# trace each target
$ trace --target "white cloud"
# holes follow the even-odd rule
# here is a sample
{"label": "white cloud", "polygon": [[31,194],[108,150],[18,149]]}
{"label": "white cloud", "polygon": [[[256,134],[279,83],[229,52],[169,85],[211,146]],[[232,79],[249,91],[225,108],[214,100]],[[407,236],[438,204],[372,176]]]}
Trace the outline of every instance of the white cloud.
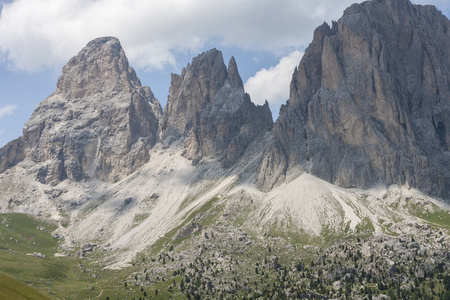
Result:
{"label": "white cloud", "polygon": [[4,107],[0,107],[0,118],[7,115],[12,115],[15,109],[17,109],[17,106],[15,105],[8,105]]}
{"label": "white cloud", "polygon": [[[4,2],[0,17],[0,59],[11,68],[32,71],[45,67],[59,67],[80,50],[91,39],[101,36],[115,36],[120,39],[133,66],[140,68],[162,68],[174,64],[179,53],[195,54],[212,40],[217,41],[216,47],[225,46],[248,50],[270,51],[274,53],[283,54],[296,49],[301,49],[311,41],[314,29],[325,21],[329,22],[340,18],[344,9],[356,0],[277,0],[171,0],[159,1],[137,0],[17,0],[10,2]],[[447,12],[450,5],[447,0],[414,0],[414,2],[436,4],[442,10]]]}
{"label": "white cloud", "polygon": [[109,35],[119,37],[132,64],[139,68],[162,68],[168,65],[174,65],[178,53],[196,52],[212,40],[218,41],[217,47],[224,46],[237,47],[244,50],[259,50],[286,53],[288,49],[297,49],[306,45],[310,42],[314,28],[323,22],[339,18],[344,8],[355,0],[317,0],[312,2],[305,0],[219,0],[215,1],[203,0],[169,0],[163,1],[129,0],[17,0],[5,4],[0,14],[0,55],[12,68],[33,71],[45,67],[59,67],[75,54],[90,40],[96,37]]}
{"label": "white cloud", "polygon": [[279,106],[285,103],[289,96],[289,85],[295,68],[299,63],[303,53],[299,51],[294,51],[288,56],[282,58],[276,66],[273,66],[268,69],[263,69],[259,71],[252,77],[247,80],[245,84],[245,90],[250,94],[252,101],[258,104],[263,104],[266,99],[273,106]]}

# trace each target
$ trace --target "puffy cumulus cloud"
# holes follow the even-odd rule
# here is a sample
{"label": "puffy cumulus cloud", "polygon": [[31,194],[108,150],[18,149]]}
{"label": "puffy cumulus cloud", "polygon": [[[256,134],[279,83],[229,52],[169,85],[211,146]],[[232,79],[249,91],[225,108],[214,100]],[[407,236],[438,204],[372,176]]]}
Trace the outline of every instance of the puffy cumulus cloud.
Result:
{"label": "puffy cumulus cloud", "polygon": [[268,100],[272,107],[277,107],[286,102],[289,96],[289,85],[295,68],[299,63],[303,53],[299,51],[294,51],[288,56],[282,58],[276,66],[273,66],[268,69],[263,69],[259,71],[252,77],[247,80],[245,84],[245,90],[250,94],[252,101],[258,104],[263,104],[265,100]]}
{"label": "puffy cumulus cloud", "polygon": [[217,41],[217,46],[237,47],[244,50],[258,50],[285,53],[292,49],[299,49],[310,42],[314,28],[324,22],[339,18],[343,10],[355,0],[336,1],[332,0],[318,0],[314,1],[300,0],[220,0],[216,1],[202,0],[175,0],[157,1],[135,0],[16,0],[10,3],[4,3],[0,17],[0,57],[10,68],[32,71],[45,67],[59,67],[84,46],[91,39],[101,36],[115,36],[119,38],[132,64],[139,68],[161,68],[175,64],[178,54],[191,52],[195,54],[212,40]]}
{"label": "puffy cumulus cloud", "polygon": [[7,115],[12,115],[14,111],[15,110],[17,109],[17,105],[6,105],[8,106],[0,107],[0,118]]}
{"label": "puffy cumulus cloud", "polygon": [[[59,67],[84,46],[89,40],[101,36],[115,36],[120,39],[133,66],[140,68],[154,68],[161,69],[169,65],[174,65],[179,54],[195,54],[213,41],[217,42],[214,46],[238,47],[243,50],[269,51],[279,54],[284,54],[295,49],[301,49],[311,41],[313,30],[324,21],[328,22],[340,18],[344,9],[356,0],[280,0],[276,1],[270,0],[167,0],[163,1],[129,0],[0,0],[0,59],[11,68],[31,71],[46,67]],[[413,2],[435,4],[445,12],[449,7],[448,0],[413,0]]]}

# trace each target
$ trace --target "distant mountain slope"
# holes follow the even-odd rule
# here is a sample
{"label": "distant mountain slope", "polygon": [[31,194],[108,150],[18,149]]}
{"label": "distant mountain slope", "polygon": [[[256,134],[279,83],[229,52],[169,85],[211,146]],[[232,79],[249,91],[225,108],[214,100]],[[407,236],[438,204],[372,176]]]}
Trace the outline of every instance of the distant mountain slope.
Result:
{"label": "distant mountain slope", "polygon": [[256,183],[263,190],[267,191],[286,180],[291,181],[303,173],[310,173],[335,184],[346,187],[369,187],[378,184],[399,184],[417,188],[429,194],[450,200],[450,21],[434,7],[414,5],[407,0],[375,0],[352,5],[338,22],[333,22],[332,27],[324,24],[316,29],[313,39],[292,78],[289,101],[282,107],[279,118],[274,126],[273,143],[260,166]]}

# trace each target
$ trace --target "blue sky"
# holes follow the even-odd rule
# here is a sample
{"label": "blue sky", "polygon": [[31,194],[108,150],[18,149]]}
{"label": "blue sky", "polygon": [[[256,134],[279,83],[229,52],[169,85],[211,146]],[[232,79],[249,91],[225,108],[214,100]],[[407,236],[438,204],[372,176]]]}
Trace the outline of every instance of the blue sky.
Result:
{"label": "blue sky", "polygon": [[[92,39],[101,36],[115,36],[119,38],[132,66],[137,72],[143,85],[149,85],[164,107],[166,102],[170,80],[170,73],[178,73],[197,54],[215,47],[222,51],[226,62],[234,55],[246,89],[255,103],[262,104],[266,98],[269,102],[274,116],[278,114],[279,106],[288,99],[289,81],[294,68],[299,62],[304,50],[311,41],[314,29],[322,23],[339,19],[344,9],[352,4],[355,0],[214,0],[64,0],[0,0],[0,147],[21,135],[22,128],[38,103],[54,92],[57,80],[65,63]],[[417,4],[434,4],[446,15],[450,16],[450,0],[413,0]]]}

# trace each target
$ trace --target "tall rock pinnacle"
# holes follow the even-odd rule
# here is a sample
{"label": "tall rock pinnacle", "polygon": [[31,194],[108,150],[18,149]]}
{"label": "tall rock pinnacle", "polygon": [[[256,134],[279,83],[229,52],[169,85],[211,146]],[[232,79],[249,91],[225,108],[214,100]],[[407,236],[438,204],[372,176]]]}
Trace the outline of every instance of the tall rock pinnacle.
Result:
{"label": "tall rock pinnacle", "polygon": [[225,81],[227,76],[227,70],[224,64],[221,52],[215,49],[213,49],[196,57],[192,60],[192,64],[188,64],[182,71],[181,76],[177,74],[172,74],[168,100],[165,110],[165,114],[162,127],[163,131],[166,136],[171,136],[178,138],[189,131],[188,126],[195,117],[196,114],[214,99],[215,95],[220,89]]}
{"label": "tall rock pinnacle", "polygon": [[155,143],[158,136],[158,118],[161,114],[161,108],[150,89],[142,86],[133,69],[129,67],[127,59],[118,39],[111,37],[102,37],[92,41],[67,63],[57,84],[56,92],[40,103],[24,127],[22,137],[0,149],[1,167],[0,172],[22,160],[29,160],[35,163],[34,170],[38,179],[42,182],[59,181],[67,178],[77,181],[84,179],[95,178],[106,180],[116,180],[132,172],[149,160],[148,149]]}
{"label": "tall rock pinnacle", "polygon": [[349,187],[354,186],[366,187],[378,184],[405,184],[436,196],[450,199],[450,21],[434,7],[413,5],[407,0],[378,0],[354,4],[344,12],[344,16],[330,28],[326,23],[316,29],[313,40],[293,75],[288,103],[282,108],[279,118],[274,127],[274,142],[260,166],[256,183],[262,190],[267,190],[306,171],[338,185]]}
{"label": "tall rock pinnacle", "polygon": [[255,137],[273,126],[272,116],[267,103],[263,106],[255,106],[251,101],[249,95],[244,92],[243,84],[234,58],[230,59],[228,70],[223,61],[222,53],[215,49],[196,56],[191,63],[183,70],[181,75],[172,75],[172,80],[162,128],[164,138],[171,140],[183,137],[185,141],[185,150],[184,155],[195,163],[204,157],[215,157],[220,159],[223,166],[231,166],[242,154]]}

